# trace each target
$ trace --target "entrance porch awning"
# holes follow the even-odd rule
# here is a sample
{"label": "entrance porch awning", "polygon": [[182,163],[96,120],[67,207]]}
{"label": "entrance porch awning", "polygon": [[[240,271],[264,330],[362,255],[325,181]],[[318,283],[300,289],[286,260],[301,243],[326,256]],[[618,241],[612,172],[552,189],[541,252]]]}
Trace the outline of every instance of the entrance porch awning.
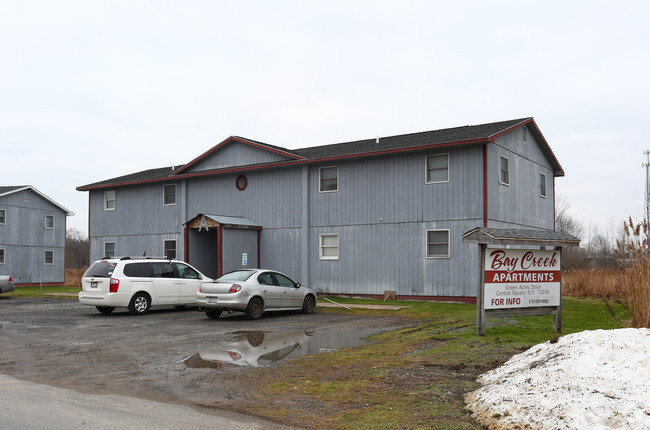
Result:
{"label": "entrance porch awning", "polygon": [[204,214],[199,214],[194,217],[182,225],[188,228],[198,229],[200,232],[203,228],[207,231],[211,228],[215,228],[220,226],[226,228],[252,230],[262,230],[262,226],[258,225],[244,217],[227,216]]}

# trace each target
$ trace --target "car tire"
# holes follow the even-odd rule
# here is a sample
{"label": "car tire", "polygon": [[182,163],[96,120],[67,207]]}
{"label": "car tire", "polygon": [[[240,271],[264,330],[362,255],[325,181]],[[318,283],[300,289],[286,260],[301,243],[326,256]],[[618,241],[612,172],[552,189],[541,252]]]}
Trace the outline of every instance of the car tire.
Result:
{"label": "car tire", "polygon": [[313,312],[315,307],[315,298],[311,295],[309,295],[304,298],[302,307],[301,312],[305,314],[309,314]]}
{"label": "car tire", "polygon": [[222,312],[221,310],[206,310],[208,309],[204,310],[204,311],[207,317],[211,319],[218,319]]}
{"label": "car tire", "polygon": [[131,300],[128,308],[130,313],[133,315],[144,315],[149,311],[151,303],[149,296],[145,293],[140,292],[135,294]]}
{"label": "car tire", "polygon": [[109,314],[115,310],[115,307],[101,306],[96,306],[96,308],[100,313],[105,314]]}
{"label": "car tire", "polygon": [[263,308],[263,303],[261,299],[257,297],[253,297],[249,302],[247,307],[245,311],[246,318],[250,320],[256,320],[260,318],[262,314]]}

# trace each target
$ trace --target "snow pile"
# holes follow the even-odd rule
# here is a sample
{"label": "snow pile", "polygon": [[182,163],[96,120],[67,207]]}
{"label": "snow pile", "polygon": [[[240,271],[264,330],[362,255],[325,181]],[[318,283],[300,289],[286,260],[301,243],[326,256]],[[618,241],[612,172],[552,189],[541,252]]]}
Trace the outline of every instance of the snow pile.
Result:
{"label": "snow pile", "polygon": [[481,375],[477,380],[484,386],[466,396],[467,407],[479,423],[491,429],[650,429],[650,329],[620,329],[588,331],[568,335],[559,338],[556,343],[548,342],[534,346],[525,352],[514,356],[500,367]]}

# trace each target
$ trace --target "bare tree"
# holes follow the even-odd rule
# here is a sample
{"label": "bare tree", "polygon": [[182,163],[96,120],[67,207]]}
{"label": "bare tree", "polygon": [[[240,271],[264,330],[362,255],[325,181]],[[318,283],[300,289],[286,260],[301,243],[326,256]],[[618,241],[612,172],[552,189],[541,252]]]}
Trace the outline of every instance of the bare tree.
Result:
{"label": "bare tree", "polygon": [[69,228],[66,232],[66,268],[69,269],[84,268],[89,266],[89,242],[85,233],[73,228]]}
{"label": "bare tree", "polygon": [[570,204],[564,196],[558,194],[556,197],[556,209],[555,222],[556,230],[565,233],[570,234],[578,238],[582,239],[584,231],[584,227],[580,221],[569,213]]}

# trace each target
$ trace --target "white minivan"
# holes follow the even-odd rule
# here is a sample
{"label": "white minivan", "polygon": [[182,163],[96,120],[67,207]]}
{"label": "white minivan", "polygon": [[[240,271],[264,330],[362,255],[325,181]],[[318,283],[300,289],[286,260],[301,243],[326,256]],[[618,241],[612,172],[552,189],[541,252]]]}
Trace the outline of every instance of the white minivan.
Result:
{"label": "white minivan", "polygon": [[196,295],[201,282],[212,281],[188,264],[180,261],[161,258],[144,257],[140,258],[123,257],[98,260],[91,265],[82,277],[82,289],[79,295],[79,300],[82,304],[95,306],[99,312],[108,314],[118,307],[126,307],[132,315],[141,315],[147,313],[152,306],[167,305],[179,306],[188,305],[196,305]]}

